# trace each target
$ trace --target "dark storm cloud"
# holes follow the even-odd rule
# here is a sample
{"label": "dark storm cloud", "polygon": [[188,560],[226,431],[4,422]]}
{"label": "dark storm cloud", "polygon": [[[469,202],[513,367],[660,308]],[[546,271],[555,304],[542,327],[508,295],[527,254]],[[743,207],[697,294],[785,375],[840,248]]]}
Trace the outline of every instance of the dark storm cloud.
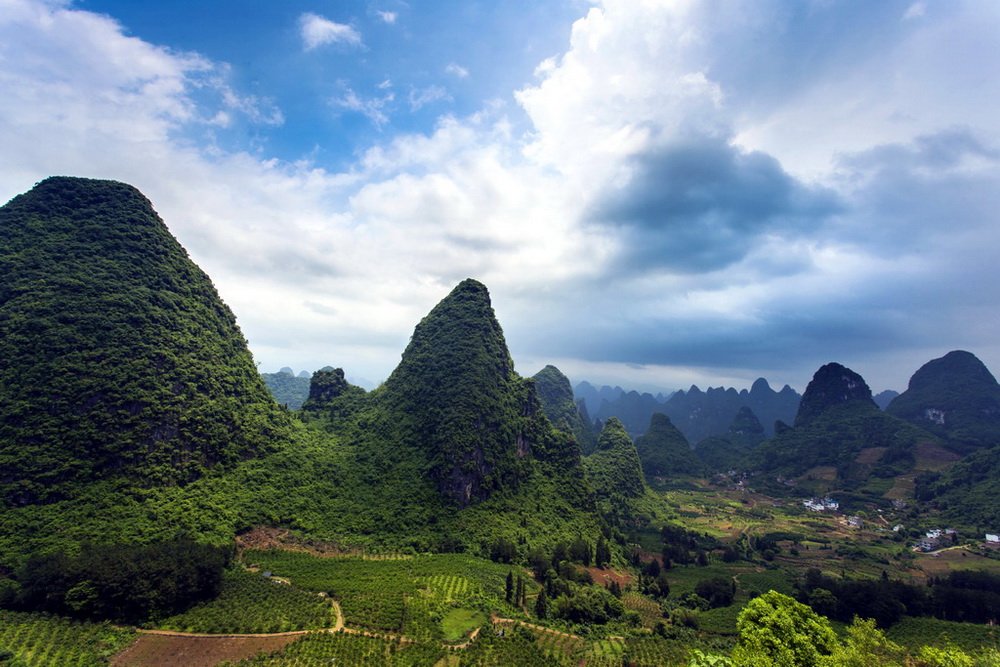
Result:
{"label": "dark storm cloud", "polygon": [[[768,155],[741,152],[718,141],[677,146],[638,158],[632,181],[604,201],[598,218],[608,229],[617,229],[628,244],[621,265],[591,284],[586,299],[572,303],[569,309],[578,314],[569,334],[559,341],[560,354],[593,362],[731,369],[785,369],[804,378],[827,361],[877,366],[880,360],[913,349],[913,369],[925,362],[924,349],[970,349],[989,357],[1000,322],[1000,278],[995,257],[1000,237],[1000,149],[965,129],[950,129],[898,144],[885,145],[839,158],[838,196],[806,187],[788,175]],[[821,259],[783,258],[760,252],[735,266],[764,235],[789,239],[797,236],[825,256]],[[646,276],[651,271],[674,272],[676,294],[663,294],[663,311],[650,307]],[[728,310],[699,308],[698,293],[710,299],[733,288],[747,297],[744,306],[727,295]],[[764,289],[738,291],[749,270]],[[563,311],[539,318],[538,328],[554,328]],[[543,348],[527,350],[541,357]]]}
{"label": "dark storm cloud", "polygon": [[[937,270],[948,270],[971,260],[996,237],[997,212],[1000,208],[1000,192],[996,185],[1000,167],[1000,149],[990,145],[967,129],[955,128],[915,138],[911,143],[882,145],[863,152],[842,156],[839,161],[840,178],[851,201],[850,210],[837,221],[836,232],[845,240],[864,247],[872,255],[897,256],[901,253],[917,253],[943,266]],[[982,234],[976,242],[961,241],[967,234]]]}
{"label": "dark storm cloud", "polygon": [[639,155],[632,160],[632,175],[625,186],[604,196],[591,215],[592,221],[620,230],[625,249],[619,268],[628,271],[663,269],[684,273],[703,273],[721,269],[743,259],[765,234],[799,236],[810,232],[840,207],[835,196],[831,191],[805,186],[786,173],[774,158],[759,151],[745,152],[729,144],[724,137],[697,136]]}

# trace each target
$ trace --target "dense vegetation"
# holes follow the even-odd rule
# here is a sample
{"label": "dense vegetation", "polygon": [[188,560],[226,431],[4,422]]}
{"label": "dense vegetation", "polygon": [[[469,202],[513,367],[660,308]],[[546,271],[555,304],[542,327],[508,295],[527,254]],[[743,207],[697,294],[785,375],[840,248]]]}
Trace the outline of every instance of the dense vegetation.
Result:
{"label": "dense vegetation", "polygon": [[940,358],[928,362],[914,373],[906,390],[892,401],[886,409],[887,413],[915,424],[945,439],[965,448],[990,447],[1000,444],[1000,385],[982,362],[971,353],[964,351],[953,351]]}
{"label": "dense vegetation", "polygon": [[54,501],[75,494],[81,485],[97,479],[123,475],[139,486],[190,482],[217,466],[231,467],[238,461],[273,450],[287,439],[288,421],[265,389],[232,313],[220,300],[208,277],[193,263],[137,189],[116,182],[50,177],[0,209],[0,467],[4,472],[2,501],[7,507]]}
{"label": "dense vegetation", "polygon": [[608,513],[618,517],[626,515],[633,506],[630,501],[642,496],[646,488],[642,466],[636,448],[621,422],[612,417],[605,423],[597,443],[596,451],[586,458],[587,477],[596,493],[598,500],[604,504]]}
{"label": "dense vegetation", "polygon": [[591,422],[584,415],[575,400],[569,379],[554,366],[548,365],[532,377],[535,383],[538,397],[543,411],[553,425],[573,434],[579,444],[583,454],[591,454],[596,447],[597,435]]}
{"label": "dense vegetation", "polygon": [[675,475],[686,475],[701,476],[705,470],[704,464],[693,451],[682,433],[673,425],[668,417],[661,413],[653,413],[647,431],[634,441],[645,475],[649,477],[665,477]]}
{"label": "dense vegetation", "polygon": [[306,375],[295,376],[290,369],[283,369],[277,373],[260,373],[267,388],[278,404],[284,406],[293,411],[299,410],[309,394],[310,376]]}
{"label": "dense vegetation", "polygon": [[[696,452],[716,470],[743,468],[707,479],[670,410],[643,419],[649,430],[634,443],[624,420],[608,414],[590,452],[594,432],[561,373],[551,365],[530,380],[517,375],[484,285],[464,280],[417,325],[395,373],[372,393],[347,383],[343,370],[327,367],[313,375],[302,409],[293,414],[268,398],[231,314],[138,192],[118,183],[52,178],[0,210],[0,577],[0,664],[101,664],[131,635],[94,622],[103,619],[189,632],[269,632],[334,628],[341,616],[347,631],[314,633],[246,664],[506,664],[584,665],[969,664],[993,657],[984,623],[1000,617],[1000,559],[972,535],[1000,525],[997,450],[984,437],[992,420],[947,421],[966,406],[947,403],[966,381],[989,380],[962,352],[948,355],[947,382],[913,381],[922,406],[943,406],[947,441],[877,409],[864,380],[839,364],[824,365],[811,382],[793,427],[782,426],[770,441],[759,419],[795,392],[774,392],[760,379],[749,392],[691,389],[668,399],[619,390],[606,397],[640,413],[650,406],[689,406],[685,423],[728,424],[725,434],[700,443]],[[917,554],[909,544],[946,520],[962,528],[934,557]],[[815,514],[783,496],[832,493],[853,516]],[[272,534],[261,526],[280,526],[286,543],[256,547]],[[963,639],[959,647],[939,638],[941,629]],[[920,636],[920,643],[901,641],[899,627]],[[829,619],[849,626],[838,635]],[[229,562],[237,536],[239,559]]]}
{"label": "dense vegetation", "polygon": [[[807,387],[793,428],[785,427],[772,439],[764,442],[747,456],[744,463],[748,468],[797,476],[819,466],[829,466],[836,470],[836,484],[852,489],[871,476],[890,478],[907,471],[913,466],[915,447],[922,442],[939,442],[934,436],[904,421],[883,413],[872,400],[870,389],[860,376],[841,365],[832,363],[821,367]],[[864,449],[879,453],[871,460],[859,462],[859,455]]]}
{"label": "dense vegetation", "polygon": [[57,613],[80,618],[137,622],[160,618],[180,611],[197,602],[214,598],[220,590],[224,568],[228,559],[228,550],[182,539],[142,546],[120,545],[86,545],[76,556],[61,552],[32,556],[12,577],[0,581],[0,604],[8,607]]}

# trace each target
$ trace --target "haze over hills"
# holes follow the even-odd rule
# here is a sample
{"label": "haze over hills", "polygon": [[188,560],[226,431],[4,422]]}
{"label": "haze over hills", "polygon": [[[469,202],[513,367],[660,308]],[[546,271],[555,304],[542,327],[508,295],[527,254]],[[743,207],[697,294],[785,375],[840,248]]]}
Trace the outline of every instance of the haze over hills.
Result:
{"label": "haze over hills", "polygon": [[612,416],[617,417],[634,438],[645,432],[654,413],[659,412],[668,416],[691,444],[710,436],[725,434],[730,424],[742,407],[749,407],[764,426],[766,436],[774,435],[774,423],[779,420],[791,423],[798,408],[800,395],[787,385],[775,392],[764,378],[758,378],[749,389],[713,388],[703,391],[696,386],[672,393],[670,398],[605,386],[598,390],[585,381],[577,386],[577,397],[589,401],[587,406],[599,397],[600,401],[596,410],[589,413],[597,420],[602,421]]}

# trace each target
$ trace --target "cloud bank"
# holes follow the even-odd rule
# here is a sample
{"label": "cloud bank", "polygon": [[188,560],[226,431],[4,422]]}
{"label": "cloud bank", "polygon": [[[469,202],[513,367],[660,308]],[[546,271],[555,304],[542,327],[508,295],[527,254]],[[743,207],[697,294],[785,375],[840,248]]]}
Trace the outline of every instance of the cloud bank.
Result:
{"label": "cloud bank", "polygon": [[[140,187],[233,308],[263,369],[345,366],[349,373],[379,379],[393,368],[415,323],[459,280],[472,276],[488,284],[520,371],[528,375],[552,361],[574,379],[654,383],[666,387],[751,383],[757,376],[802,388],[818,366],[834,359],[855,369],[875,388],[901,388],[917,366],[954,348],[969,349],[998,371],[998,286],[991,249],[1000,241],[1000,124],[994,112],[1000,102],[1000,8],[989,2],[888,2],[867,6],[770,0],[746,6],[714,2],[599,1],[573,24],[563,52],[539,63],[534,80],[470,117],[442,114],[427,131],[386,135],[342,169],[327,169],[311,160],[277,161],[254,145],[232,149],[233,128],[277,128],[289,121],[266,92],[240,93],[228,65],[131,37],[116,21],[61,3],[0,0],[0,144],[0,184],[4,200],[51,173],[116,178]],[[304,50],[334,43],[361,45],[356,29],[307,13],[298,24]],[[328,106],[363,113],[383,129],[391,126],[386,109],[343,86]],[[445,88],[431,85],[408,93],[410,107],[447,103]]]}

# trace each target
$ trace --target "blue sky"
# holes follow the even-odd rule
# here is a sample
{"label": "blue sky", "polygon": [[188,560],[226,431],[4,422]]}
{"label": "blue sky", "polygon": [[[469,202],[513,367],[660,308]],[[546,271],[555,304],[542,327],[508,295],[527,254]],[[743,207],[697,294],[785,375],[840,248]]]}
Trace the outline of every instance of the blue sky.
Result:
{"label": "blue sky", "polygon": [[1000,6],[990,0],[755,0],[561,0],[553,2],[283,2],[0,0],[0,199],[6,200],[53,173],[117,179],[139,186],[236,314],[262,371],[342,366],[349,376],[380,381],[394,368],[416,322],[461,279],[474,276],[488,286],[520,373],[528,375],[553,362],[572,379],[632,387],[749,386],[757,377],[802,389],[820,365],[835,360],[862,374],[874,389],[902,389],[918,366],[953,349],[969,349],[994,370],[1000,369],[1000,283],[995,258],[1000,232]]}

